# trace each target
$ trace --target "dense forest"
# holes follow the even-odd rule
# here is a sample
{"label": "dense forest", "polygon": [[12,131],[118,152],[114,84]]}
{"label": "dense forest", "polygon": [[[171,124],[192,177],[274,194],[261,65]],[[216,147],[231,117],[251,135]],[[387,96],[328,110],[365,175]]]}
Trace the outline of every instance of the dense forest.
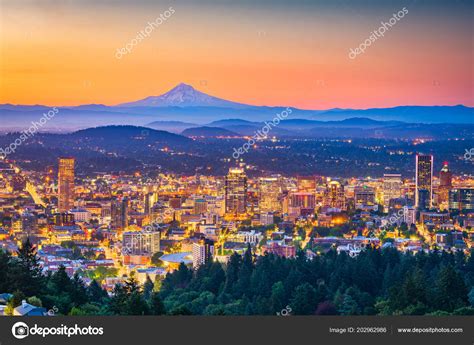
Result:
{"label": "dense forest", "polygon": [[234,253],[226,265],[211,261],[195,271],[183,265],[163,279],[153,282],[149,279],[141,286],[132,274],[122,285],[117,285],[111,295],[101,288],[100,283],[94,280],[87,286],[77,274],[69,278],[63,266],[55,273],[42,274],[34,247],[27,240],[14,256],[7,252],[0,250],[0,292],[13,292],[13,297],[8,303],[7,314],[25,298],[31,303],[65,315],[302,315],[474,315],[474,255],[465,255],[461,252],[451,253],[434,251],[430,253],[407,254],[388,248],[384,250],[369,248],[354,258],[331,251],[308,261],[303,252],[291,259],[270,255],[255,257],[248,249],[243,256]]}

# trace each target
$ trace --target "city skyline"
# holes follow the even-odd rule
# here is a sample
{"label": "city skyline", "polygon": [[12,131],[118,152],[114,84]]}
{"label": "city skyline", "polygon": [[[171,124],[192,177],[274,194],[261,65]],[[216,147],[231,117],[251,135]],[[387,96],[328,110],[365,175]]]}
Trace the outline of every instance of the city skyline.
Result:
{"label": "city skyline", "polygon": [[[216,335],[220,320],[233,323],[223,343],[242,342],[231,333],[260,323],[254,316],[306,316],[315,322],[311,333],[303,331],[303,319],[277,322],[290,328],[266,333],[264,344],[302,343],[301,334],[323,341],[318,327],[331,321],[325,332],[346,342],[351,333],[378,339],[406,341],[411,333],[428,344],[437,334],[469,337],[473,330],[457,323],[474,315],[474,96],[473,1],[424,0],[396,1],[364,0],[201,0],[68,0],[0,0],[0,312],[15,338],[54,335],[55,339],[76,328],[86,336],[85,326],[68,327],[79,316],[109,317],[138,316],[164,326],[164,330],[146,329],[167,344],[214,342],[203,329]],[[103,335],[102,342],[111,342],[111,333],[141,340],[145,323],[133,330],[120,329],[90,324],[87,335]],[[53,318],[39,318],[32,328],[26,316],[54,316],[62,323],[55,333],[40,324]],[[194,331],[183,316],[195,326],[210,316],[216,325]],[[168,329],[167,323],[178,323],[178,332]],[[258,343],[251,334],[249,344]]]}

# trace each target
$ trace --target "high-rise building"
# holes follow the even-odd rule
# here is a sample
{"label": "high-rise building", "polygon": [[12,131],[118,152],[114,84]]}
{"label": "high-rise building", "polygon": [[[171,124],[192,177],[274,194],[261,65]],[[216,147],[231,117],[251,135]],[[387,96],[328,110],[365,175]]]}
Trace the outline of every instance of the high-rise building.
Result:
{"label": "high-rise building", "polygon": [[425,189],[419,189],[417,194],[418,198],[418,209],[421,210],[426,210],[430,209],[430,195],[429,190]]}
{"label": "high-rise building", "polygon": [[128,225],[129,202],[127,198],[123,198],[122,200],[114,200],[111,204],[111,228],[118,230],[124,230]]}
{"label": "high-rise building", "polygon": [[439,185],[437,195],[437,202],[441,209],[446,209],[449,199],[449,192],[452,187],[452,174],[449,169],[448,163],[445,161],[439,175]]}
{"label": "high-rise building", "polygon": [[440,187],[447,187],[451,188],[452,186],[452,174],[449,169],[448,162],[444,162],[439,176],[440,180]]}
{"label": "high-rise building", "polygon": [[355,201],[355,205],[356,209],[369,210],[376,210],[377,206],[376,202],[375,201],[375,192],[373,188],[366,186],[362,186],[364,187],[355,187],[354,194]]}
{"label": "high-rise building", "polygon": [[452,189],[449,193],[449,210],[474,210],[474,188],[459,188],[457,189]]}
{"label": "high-rise building", "polygon": [[214,256],[215,250],[214,245],[214,241],[207,239],[200,239],[198,243],[193,243],[192,250],[193,264],[193,268],[196,269],[200,266],[212,260]]}
{"label": "high-rise building", "polygon": [[259,184],[258,188],[259,192],[259,208],[260,212],[270,212],[281,211],[281,204],[280,200],[281,192],[281,181],[279,177],[264,177],[259,179]]}
{"label": "high-rise building", "polygon": [[149,192],[144,194],[144,204],[145,214],[150,216],[152,208],[154,204],[154,194],[153,192]]}
{"label": "high-rise building", "polygon": [[400,174],[384,174],[383,179],[383,205],[386,213],[388,211],[390,204],[390,200],[400,198],[401,196],[402,179]]}
{"label": "high-rise building", "polygon": [[404,206],[403,209],[403,222],[404,222],[409,226],[412,224],[416,224],[416,209],[413,207],[408,206]]}
{"label": "high-rise building", "polygon": [[346,204],[345,201],[344,186],[340,182],[336,181],[330,181],[327,185],[325,196],[325,206],[333,208],[344,209]]}
{"label": "high-rise building", "polygon": [[416,154],[416,176],[415,207],[422,209],[428,209],[432,208],[433,202],[432,203],[433,190],[432,186],[433,174],[433,155],[428,155]]}
{"label": "high-rise building", "polygon": [[291,193],[290,196],[289,202],[289,206],[293,208],[308,209],[314,209],[316,205],[315,200],[315,196],[313,193],[303,192],[298,192],[296,193]]}
{"label": "high-rise building", "polygon": [[225,180],[225,210],[227,214],[241,215],[246,213],[247,193],[247,178],[245,173],[243,169],[237,168],[231,168]]}
{"label": "high-rise building", "polygon": [[123,253],[130,255],[152,255],[160,250],[160,232],[158,231],[151,232],[143,231],[133,231],[128,232],[124,232],[122,235],[122,239]]}
{"label": "high-rise building", "polygon": [[59,212],[66,212],[74,207],[74,169],[75,159],[70,157],[63,158],[59,158],[58,181],[58,206]]}

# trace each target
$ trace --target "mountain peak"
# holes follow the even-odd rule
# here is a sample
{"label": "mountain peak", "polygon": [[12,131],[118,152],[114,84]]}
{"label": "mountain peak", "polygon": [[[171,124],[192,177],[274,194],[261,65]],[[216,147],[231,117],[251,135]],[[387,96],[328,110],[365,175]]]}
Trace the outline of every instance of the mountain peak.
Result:
{"label": "mountain peak", "polygon": [[214,107],[237,108],[248,107],[245,105],[229,101],[208,95],[196,89],[191,85],[183,83],[180,83],[164,94],[157,96],[151,96],[135,102],[124,103],[117,106],[124,107],[167,107],[171,106],[184,107]]}
{"label": "mountain peak", "polygon": [[172,89],[169,91],[179,91],[192,90],[196,90],[191,85],[183,83],[180,83],[177,85]]}

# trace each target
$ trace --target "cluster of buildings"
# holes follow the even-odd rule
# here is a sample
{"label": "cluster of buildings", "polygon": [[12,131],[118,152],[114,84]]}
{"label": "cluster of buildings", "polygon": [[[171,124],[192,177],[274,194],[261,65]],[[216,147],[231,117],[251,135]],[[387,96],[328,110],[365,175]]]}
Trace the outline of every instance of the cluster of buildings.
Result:
{"label": "cluster of buildings", "polygon": [[243,164],[230,169],[226,176],[183,176],[160,174],[153,177],[143,177],[140,172],[130,175],[98,174],[94,176],[76,176],[74,157],[59,158],[57,167],[50,167],[44,172],[31,172],[22,170],[9,161],[0,161],[0,246],[13,252],[27,237],[37,245],[44,270],[55,271],[63,264],[70,275],[76,272],[94,272],[85,277],[100,276],[104,287],[110,288],[134,270],[142,281],[148,276],[162,276],[184,263],[196,269],[209,260],[226,262],[233,253],[243,253],[249,246],[255,255],[270,253],[292,258],[299,249],[304,249],[309,258],[331,248],[356,256],[367,246],[392,246],[404,251],[430,250],[436,247],[447,250],[468,250],[474,245],[474,179],[470,176],[453,176],[447,163],[435,174],[433,156],[417,154],[415,178],[405,178],[400,174],[387,174],[379,178],[352,178],[336,179],[320,176],[305,176],[289,177],[274,175],[249,177]]}

